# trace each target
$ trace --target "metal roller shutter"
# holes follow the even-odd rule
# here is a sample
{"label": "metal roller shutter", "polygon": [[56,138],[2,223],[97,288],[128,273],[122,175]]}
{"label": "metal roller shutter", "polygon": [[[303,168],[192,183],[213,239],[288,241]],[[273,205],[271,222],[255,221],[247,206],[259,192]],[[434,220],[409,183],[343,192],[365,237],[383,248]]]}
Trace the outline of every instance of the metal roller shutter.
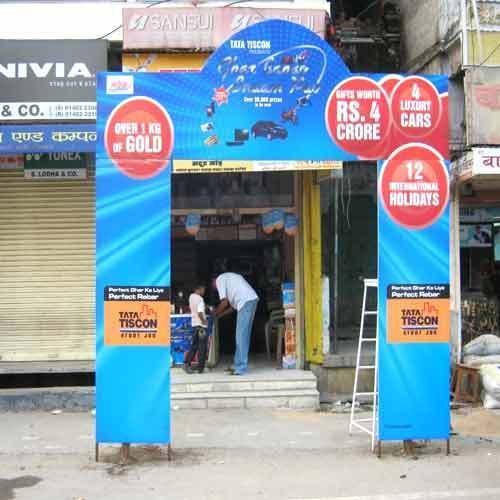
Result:
{"label": "metal roller shutter", "polygon": [[90,360],[95,358],[94,336],[95,320],[94,306],[95,254],[95,185],[93,172],[89,170],[88,180],[62,181],[35,181],[25,180],[23,171],[0,171],[0,361],[79,360]]}

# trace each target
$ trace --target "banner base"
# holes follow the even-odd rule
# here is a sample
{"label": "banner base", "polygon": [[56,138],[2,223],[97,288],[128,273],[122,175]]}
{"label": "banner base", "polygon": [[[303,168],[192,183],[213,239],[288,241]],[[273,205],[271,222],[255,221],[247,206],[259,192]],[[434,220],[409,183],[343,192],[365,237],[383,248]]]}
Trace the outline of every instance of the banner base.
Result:
{"label": "banner base", "polygon": [[[412,455],[416,457],[414,446],[414,440],[403,440],[404,454],[408,456]],[[377,458],[382,459],[382,440],[378,440],[376,450],[377,448]],[[451,453],[451,446],[450,437],[446,441],[446,456],[449,456]],[[431,440],[434,441],[436,440]]]}
{"label": "banner base", "polygon": [[[129,463],[130,455],[130,451],[131,443],[122,443],[120,450],[120,459],[118,463],[120,465],[126,465]],[[173,456],[171,444],[167,444],[167,460],[168,462],[172,461]],[[95,445],[95,463],[99,462],[99,454],[100,450],[99,447],[100,443],[96,442]]]}

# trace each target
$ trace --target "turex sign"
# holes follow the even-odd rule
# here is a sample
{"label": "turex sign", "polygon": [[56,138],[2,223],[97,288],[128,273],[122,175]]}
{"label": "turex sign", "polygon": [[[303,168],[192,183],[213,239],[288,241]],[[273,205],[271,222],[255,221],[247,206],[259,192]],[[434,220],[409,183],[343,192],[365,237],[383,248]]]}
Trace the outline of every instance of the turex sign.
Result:
{"label": "turex sign", "polygon": [[63,41],[3,41],[0,47],[0,121],[45,120],[94,120],[96,115],[95,92],[95,82],[96,72],[107,69],[107,42],[94,40],[84,41],[67,40]]}
{"label": "turex sign", "polygon": [[268,19],[280,19],[299,24],[324,37],[325,31],[325,12],[321,10],[289,9],[279,9],[225,8],[131,8],[123,10],[123,40],[125,49],[186,48],[212,49],[218,46],[235,33],[256,23]]}
{"label": "turex sign", "polygon": [[26,154],[24,164],[25,178],[35,180],[70,180],[83,179],[87,178],[86,157],[83,153],[65,152],[55,152],[53,153],[34,153]]}

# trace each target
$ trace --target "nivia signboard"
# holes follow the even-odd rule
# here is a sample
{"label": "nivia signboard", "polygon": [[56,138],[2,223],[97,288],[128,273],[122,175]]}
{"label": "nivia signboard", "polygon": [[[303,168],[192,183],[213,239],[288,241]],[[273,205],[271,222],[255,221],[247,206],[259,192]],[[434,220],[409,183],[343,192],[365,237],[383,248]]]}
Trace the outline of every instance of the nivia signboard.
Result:
{"label": "nivia signboard", "polygon": [[107,69],[107,46],[105,40],[31,40],[13,41],[3,40],[0,46],[0,121],[23,121],[46,120],[53,121],[76,120],[96,120],[95,85],[96,73]]}
{"label": "nivia signboard", "polygon": [[30,153],[25,156],[24,168],[25,178],[36,180],[69,180],[84,179],[87,177],[86,158],[84,154],[80,153],[70,153],[60,152],[58,153]]}
{"label": "nivia signboard", "polygon": [[[96,179],[97,266],[96,271],[96,362],[97,442],[170,442],[169,398],[170,392],[168,322],[153,322],[153,337],[144,337],[140,321],[159,317],[170,286],[170,178],[173,163],[183,160],[185,168],[219,166],[219,162],[291,162],[363,160],[385,160],[379,164],[379,276],[380,388],[379,439],[384,440],[449,438],[449,191],[447,78],[440,75],[351,74],[341,59],[324,40],[300,25],[275,19],[252,25],[229,38],[214,52],[200,73],[105,73],[98,76],[97,100],[99,104]],[[122,332],[117,318],[137,318],[132,339]],[[155,392],[144,390],[145,384],[153,380]],[[146,288],[152,292],[138,294]]]}

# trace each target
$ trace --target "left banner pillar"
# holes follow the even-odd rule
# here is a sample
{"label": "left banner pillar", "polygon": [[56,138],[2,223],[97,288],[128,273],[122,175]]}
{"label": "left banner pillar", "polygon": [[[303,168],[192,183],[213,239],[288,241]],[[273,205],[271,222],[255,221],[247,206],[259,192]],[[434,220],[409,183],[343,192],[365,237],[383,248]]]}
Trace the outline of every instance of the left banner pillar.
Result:
{"label": "left banner pillar", "polygon": [[96,443],[146,443],[171,444],[170,422],[170,221],[171,175],[170,157],[173,149],[173,127],[168,113],[157,100],[134,94],[134,75],[99,74],[98,79],[98,140],[96,174]]}

